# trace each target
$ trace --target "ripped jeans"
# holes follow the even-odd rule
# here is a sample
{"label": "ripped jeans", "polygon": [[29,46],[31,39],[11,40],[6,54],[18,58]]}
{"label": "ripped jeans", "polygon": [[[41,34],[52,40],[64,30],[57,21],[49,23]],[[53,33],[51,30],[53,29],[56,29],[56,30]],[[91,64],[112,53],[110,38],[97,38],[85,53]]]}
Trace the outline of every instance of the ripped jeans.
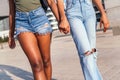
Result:
{"label": "ripped jeans", "polygon": [[96,47],[96,19],[95,12],[93,8],[92,3],[90,0],[66,0],[65,12],[69,22],[70,23],[71,33],[77,49],[81,64],[81,65],[83,72],[85,80],[102,80],[102,78],[97,66],[96,61],[96,52],[94,52],[91,54],[87,56],[84,54],[87,52],[91,52],[93,48],[94,50]]}
{"label": "ripped jeans", "polygon": [[52,28],[48,19],[48,18],[45,13],[42,7],[40,7],[36,9],[28,12],[20,12],[16,11],[15,22],[16,38],[17,36],[18,35],[22,32],[29,32],[41,34],[51,33],[52,32]]}

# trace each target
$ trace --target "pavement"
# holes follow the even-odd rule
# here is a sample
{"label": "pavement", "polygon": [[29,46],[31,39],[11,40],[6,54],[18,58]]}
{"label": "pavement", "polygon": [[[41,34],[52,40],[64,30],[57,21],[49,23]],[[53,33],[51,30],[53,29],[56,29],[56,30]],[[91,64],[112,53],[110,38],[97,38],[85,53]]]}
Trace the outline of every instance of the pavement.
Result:
{"label": "pavement", "polygon": [[[52,39],[51,50],[52,63],[53,69],[53,73],[52,80],[84,80],[78,56],[76,49],[71,36],[70,34],[66,35],[59,33],[58,29],[57,31],[56,29],[53,33]],[[103,77],[103,80],[119,80],[120,74],[120,35],[114,36],[112,31],[111,29],[104,33],[101,31],[97,31],[97,49],[99,53],[97,62],[98,64],[98,66]],[[28,61],[17,40],[16,43],[17,45],[15,49],[9,49],[7,43],[1,44],[0,49],[0,80],[33,80],[33,78],[31,68]]]}

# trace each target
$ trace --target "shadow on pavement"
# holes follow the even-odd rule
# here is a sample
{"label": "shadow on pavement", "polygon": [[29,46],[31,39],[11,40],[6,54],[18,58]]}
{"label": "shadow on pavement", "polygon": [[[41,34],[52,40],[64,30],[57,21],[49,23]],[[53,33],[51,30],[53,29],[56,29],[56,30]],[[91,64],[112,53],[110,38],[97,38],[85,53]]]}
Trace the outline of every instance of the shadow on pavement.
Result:
{"label": "shadow on pavement", "polygon": [[[13,76],[21,79],[22,80],[33,80],[33,76],[32,73],[19,68],[7,65],[0,65],[0,80],[2,79],[3,80],[15,80],[11,78],[13,77]],[[51,79],[54,80],[58,80],[56,79]]]}
{"label": "shadow on pavement", "polygon": [[7,65],[0,65],[0,78],[2,78],[2,80],[14,80],[10,77],[12,77],[12,75],[18,78],[21,78],[23,80],[33,80],[33,76],[32,73],[29,72],[16,67],[11,66]]}

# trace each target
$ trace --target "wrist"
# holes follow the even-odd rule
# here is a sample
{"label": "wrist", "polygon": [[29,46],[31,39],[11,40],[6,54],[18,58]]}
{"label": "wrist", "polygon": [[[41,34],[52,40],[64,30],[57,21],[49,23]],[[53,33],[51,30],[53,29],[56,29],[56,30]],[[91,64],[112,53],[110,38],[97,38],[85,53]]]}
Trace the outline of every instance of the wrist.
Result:
{"label": "wrist", "polygon": [[66,16],[64,15],[60,17],[60,19],[61,21],[66,20]]}
{"label": "wrist", "polygon": [[105,15],[106,17],[106,15],[105,11],[101,11],[101,15],[104,16]]}

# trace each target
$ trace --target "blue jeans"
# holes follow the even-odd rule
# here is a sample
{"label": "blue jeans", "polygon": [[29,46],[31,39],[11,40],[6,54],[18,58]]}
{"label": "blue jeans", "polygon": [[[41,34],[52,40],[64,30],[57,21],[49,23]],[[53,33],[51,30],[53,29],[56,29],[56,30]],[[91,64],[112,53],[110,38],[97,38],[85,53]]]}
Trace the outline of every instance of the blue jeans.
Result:
{"label": "blue jeans", "polygon": [[97,66],[96,61],[96,52],[94,52],[94,53],[87,56],[86,57],[85,52],[90,51],[95,48],[96,48],[96,19],[95,12],[93,8],[92,3],[90,0],[66,0],[66,5],[65,12],[67,17],[70,24],[71,29],[71,33],[74,41],[76,45],[77,51],[78,49],[78,54],[80,59],[81,65],[85,79],[86,80],[102,80],[102,78]]}
{"label": "blue jeans", "polygon": [[44,8],[40,7],[36,9],[28,12],[20,12],[16,11],[15,21],[16,23],[15,24],[16,28],[15,26],[16,32],[16,36],[23,32],[29,32],[41,34],[51,33],[52,32],[52,28],[49,21],[47,16],[46,15],[46,14],[43,9]]}

